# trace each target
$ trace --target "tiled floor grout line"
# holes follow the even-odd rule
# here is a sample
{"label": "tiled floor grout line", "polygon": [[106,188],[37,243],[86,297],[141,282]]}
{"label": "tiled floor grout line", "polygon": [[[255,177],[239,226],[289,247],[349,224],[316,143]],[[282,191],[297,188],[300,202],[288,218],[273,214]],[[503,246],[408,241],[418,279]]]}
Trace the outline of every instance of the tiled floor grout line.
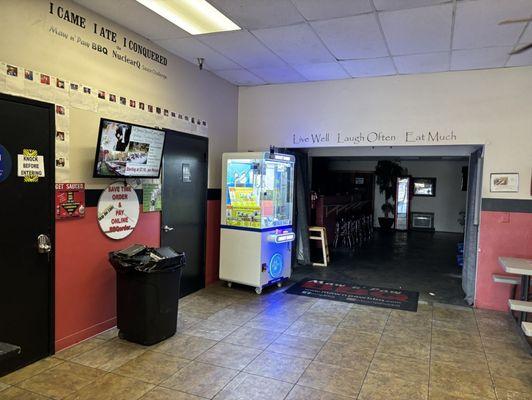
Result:
{"label": "tiled floor grout line", "polygon": [[[269,345],[258,354],[240,370],[236,370],[239,372],[235,376],[222,387],[212,398],[213,399],[221,392],[242,373],[247,373],[251,375],[263,377],[261,375],[251,374],[253,373],[244,372],[245,368],[251,364],[254,361],[261,355],[265,352]],[[237,330],[243,327],[246,324],[242,324],[239,328],[232,332],[227,335],[217,343],[220,343],[226,338]],[[255,316],[245,323],[250,321],[252,319],[267,311],[263,310],[255,315]],[[278,337],[284,333],[292,324],[281,332]],[[209,348],[196,357],[196,359],[209,350]],[[244,347],[251,348],[246,346],[241,346]],[[293,387],[296,384],[292,384]],[[211,348],[215,346],[214,344]],[[284,380],[280,382],[285,382]],[[225,309],[228,307],[224,308]],[[274,378],[269,378],[272,379]]]}
{"label": "tiled floor grout line", "polygon": [[[238,371],[237,375],[223,386],[213,397],[215,397],[234,381],[239,374],[244,373],[255,376],[264,378],[264,376],[253,373],[245,371],[245,368],[255,361],[259,357],[266,352],[271,343],[266,348],[262,349],[254,348],[261,351],[241,369],[235,369],[233,370]],[[295,383],[273,378],[267,378],[290,384],[293,386],[284,398],[286,398],[297,384],[302,376],[310,365],[316,358],[319,353],[324,346],[328,343],[329,339],[326,339],[321,346],[314,357],[305,368],[302,373],[298,379]],[[223,343],[223,340],[229,336],[237,330],[243,327],[247,322],[261,314],[266,312],[268,310],[264,310],[255,314],[255,315],[243,324],[242,325],[234,324],[240,326],[236,330],[230,333],[225,336],[215,344],[207,349],[191,360],[188,361],[192,362],[202,362],[196,360],[203,354],[207,352],[219,343]],[[294,324],[307,312],[313,306],[311,305],[282,332],[274,332],[279,334],[276,338],[272,343],[279,337],[283,335]],[[106,374],[121,375],[113,373],[113,371],[107,371],[97,368],[102,371],[106,372]],[[126,362],[126,363],[135,359],[139,357],[147,351],[151,351],[146,348],[144,352],[133,359]],[[164,386],[160,386],[161,382],[157,384],[154,384],[154,388],[157,387],[161,387],[165,388]],[[222,309],[216,312],[222,311],[231,306],[229,305]],[[348,313],[342,318],[342,322],[346,318]],[[338,326],[341,322],[339,322],[335,327],[335,331]],[[232,368],[223,366],[223,368],[234,369]],[[242,345],[242,347],[253,348],[247,346]],[[79,354],[80,355],[86,353],[85,351]],[[214,364],[210,364],[216,366],[221,367],[221,366]],[[88,352],[96,349],[91,349],[87,351]],[[76,363],[76,364],[84,366],[83,364]],[[200,323],[199,321],[192,325]],[[150,383],[149,381],[144,383]],[[145,381],[139,380],[143,382]],[[207,319],[203,320],[206,321]],[[175,372],[178,373],[179,371]]]}
{"label": "tiled floor grout line", "polygon": [[431,326],[430,333],[429,354],[429,365],[428,372],[427,393],[427,399],[430,399],[431,379],[432,361],[432,342],[433,338],[434,318],[434,307],[435,306],[431,305]]}
{"label": "tiled floor grout line", "polygon": [[370,369],[376,354],[379,346],[382,340],[386,326],[391,317],[391,312],[387,315],[386,321],[380,334],[379,340],[376,346],[371,360],[365,372],[363,379],[362,379],[359,391],[357,395],[357,399],[359,399],[363,386],[365,382]]}
{"label": "tiled floor grout line", "polygon": [[[53,367],[49,367],[43,370],[29,376],[14,384],[7,384],[6,382],[6,385],[14,387],[20,388],[18,385],[35,377],[40,374],[50,370],[64,363],[64,360],[57,359],[61,362],[60,363]],[[23,389],[26,390],[28,389]]]}
{"label": "tiled floor grout line", "polygon": [[[323,342],[318,351],[317,350],[314,356],[310,361],[296,382],[291,389],[284,398],[283,400],[287,398],[297,385],[299,382],[301,378],[305,373],[309,367],[315,360],[323,348],[329,341],[329,340],[332,335],[332,333],[327,340],[323,340],[322,342]],[[341,322],[336,326],[335,331],[338,327],[338,326]],[[347,315],[347,312],[346,315],[342,320],[343,321]],[[312,307],[308,308],[306,312]],[[332,392],[328,392],[326,393],[330,393]]]}
{"label": "tiled floor grout line", "polygon": [[[315,356],[314,357],[308,364],[305,368],[302,373],[299,377],[296,382],[292,384],[292,388],[290,390],[283,398],[283,400],[287,398],[297,385],[299,381],[306,371],[310,365],[314,360],[323,347],[327,341],[323,341],[323,343],[319,350],[317,351]],[[302,317],[302,315],[306,313],[313,305],[317,303],[318,302],[313,302],[311,306],[307,308],[303,314],[299,317],[289,326],[283,331],[279,337],[285,333],[298,319]]]}
{"label": "tiled floor grout line", "polygon": [[[245,368],[259,356],[259,355],[263,353],[261,352],[240,370],[236,370],[239,372],[237,374],[224,385],[222,387],[215,395],[210,398],[213,399],[229,385],[235,379],[242,373]],[[241,328],[243,325],[242,325],[234,331],[230,333],[225,336],[215,344],[208,349],[198,355],[193,361],[200,357],[200,356],[208,351],[219,343],[220,343],[226,338],[237,330]],[[258,312],[253,318],[254,318],[263,312]],[[226,306],[226,307],[219,311],[225,310],[226,308],[230,306]]]}
{"label": "tiled floor grout line", "polygon": [[[39,393],[29,389],[19,387],[19,386],[14,385],[13,387],[26,391],[35,395],[39,397],[39,396],[44,398],[45,399],[55,400],[54,399],[54,398]],[[76,391],[73,392],[68,395],[69,396],[74,395]]]}
{"label": "tiled floor grout line", "polygon": [[476,314],[473,310],[475,321],[475,323],[479,334],[481,346],[482,348],[482,352],[484,355],[488,369],[489,374],[492,385],[492,389],[495,396],[495,399],[498,399],[498,396],[496,388],[495,381],[492,374],[488,357],[485,349],[483,337],[481,334]]}

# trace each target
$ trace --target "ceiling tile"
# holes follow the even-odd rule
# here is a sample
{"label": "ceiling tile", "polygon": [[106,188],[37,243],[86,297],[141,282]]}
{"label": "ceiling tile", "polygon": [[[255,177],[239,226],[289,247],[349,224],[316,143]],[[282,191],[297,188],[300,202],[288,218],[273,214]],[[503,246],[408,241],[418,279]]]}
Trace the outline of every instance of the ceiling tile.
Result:
{"label": "ceiling tile", "polygon": [[307,20],[320,20],[357,15],[363,13],[372,12],[373,10],[370,0],[337,0],[325,2],[322,0],[292,0],[296,7]]}
{"label": "ceiling tile", "polygon": [[528,43],[532,42],[532,21],[528,26],[523,36],[520,40],[521,42]]}
{"label": "ceiling tile", "polygon": [[[530,50],[525,51],[522,53],[514,55],[511,56],[506,66],[531,66],[532,64],[532,49],[528,49]],[[525,45],[525,43],[521,43],[520,46]]]}
{"label": "ceiling tile", "polygon": [[363,15],[312,22],[312,26],[337,59],[347,59],[374,58],[388,55],[384,40],[380,31],[376,18],[373,14],[365,14]]}
{"label": "ceiling tile", "polygon": [[176,55],[192,63],[197,64],[197,58],[204,58],[204,68],[208,70],[239,69],[240,66],[214,50],[200,42],[197,39],[190,37],[191,38],[156,40],[155,43]]}
{"label": "ceiling tile", "polygon": [[190,37],[188,33],[150,10],[134,0],[116,0],[112,1],[104,0],[75,0],[76,2],[89,9],[149,39],[156,39],[179,38]]}
{"label": "ceiling tile", "polygon": [[308,64],[300,65],[294,65],[293,68],[308,80],[315,81],[327,80],[344,79],[349,78],[349,76],[341,66],[336,62],[331,62],[329,63]]}
{"label": "ceiling tile", "polygon": [[259,77],[268,83],[276,84],[279,83],[301,82],[306,80],[305,78],[289,66],[285,67],[275,68],[258,68],[250,69],[250,73],[251,72]]}
{"label": "ceiling tile", "polygon": [[240,86],[255,85],[262,85],[266,83],[261,79],[255,75],[244,69],[238,69],[236,70],[227,70],[215,71],[214,73],[224,79],[230,82]]}
{"label": "ceiling tile", "polygon": [[349,73],[351,77],[364,77],[375,76],[396,75],[396,70],[390,57],[362,60],[349,60],[340,62],[343,67]]}
{"label": "ceiling tile", "polygon": [[429,52],[445,51],[450,48],[452,19],[452,4],[435,6],[379,13],[381,23],[390,51],[392,55],[402,55]]}
{"label": "ceiling tile", "polygon": [[439,53],[432,53],[415,55],[399,56],[394,57],[394,62],[397,67],[398,72],[401,74],[409,74],[448,71],[449,67],[449,52],[441,52]]}
{"label": "ceiling tile", "polygon": [[282,67],[287,64],[267,48],[256,38],[247,31],[234,31],[232,32],[227,32],[195,36],[202,42],[222,54],[246,68],[275,67]]}
{"label": "ceiling tile", "polygon": [[378,11],[389,10],[396,10],[413,8],[434,5],[446,3],[452,3],[452,0],[373,0],[375,7]]}
{"label": "ceiling tile", "polygon": [[453,43],[453,49],[463,49],[496,46],[512,45],[516,43],[526,23],[519,23],[503,25],[497,25],[501,20],[521,18],[532,15],[532,0],[476,0],[471,1],[458,2],[457,7],[455,21],[455,29]]}
{"label": "ceiling tile", "polygon": [[240,26],[251,30],[271,27],[289,25],[305,21],[302,16],[290,0],[208,0],[211,4]]}
{"label": "ceiling tile", "polygon": [[501,47],[494,47],[477,49],[457,50],[452,51],[451,56],[451,70],[465,70],[472,69],[491,68],[504,67],[505,64],[508,58],[508,53],[512,50],[512,46],[505,46]]}
{"label": "ceiling tile", "polygon": [[253,31],[252,33],[269,48],[283,59],[290,64],[297,64],[316,63],[333,61],[335,59],[318,37],[307,24],[299,24],[290,26]]}

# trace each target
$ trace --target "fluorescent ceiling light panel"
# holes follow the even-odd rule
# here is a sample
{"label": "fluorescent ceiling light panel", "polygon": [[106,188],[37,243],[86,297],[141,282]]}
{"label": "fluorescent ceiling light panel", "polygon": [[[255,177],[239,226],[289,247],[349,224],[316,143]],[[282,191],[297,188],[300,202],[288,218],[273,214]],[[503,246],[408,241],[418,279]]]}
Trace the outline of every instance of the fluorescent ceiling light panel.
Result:
{"label": "fluorescent ceiling light panel", "polygon": [[135,0],[138,2],[189,33],[194,35],[226,31],[240,30],[241,28],[233,22],[205,0]]}

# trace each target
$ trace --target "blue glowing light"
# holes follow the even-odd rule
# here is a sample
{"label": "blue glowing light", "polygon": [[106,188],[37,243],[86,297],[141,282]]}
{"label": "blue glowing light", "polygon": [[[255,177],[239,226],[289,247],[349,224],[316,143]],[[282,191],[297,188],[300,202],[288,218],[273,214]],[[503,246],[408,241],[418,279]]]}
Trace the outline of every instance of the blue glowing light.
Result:
{"label": "blue glowing light", "polygon": [[271,258],[269,264],[269,273],[272,278],[277,278],[281,277],[283,270],[283,259],[280,253],[275,253]]}

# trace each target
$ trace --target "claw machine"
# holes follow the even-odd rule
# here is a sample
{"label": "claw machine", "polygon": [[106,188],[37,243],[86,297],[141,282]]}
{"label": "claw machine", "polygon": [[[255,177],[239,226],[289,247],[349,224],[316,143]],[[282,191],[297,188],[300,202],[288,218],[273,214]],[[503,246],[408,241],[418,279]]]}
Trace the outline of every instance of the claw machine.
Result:
{"label": "claw machine", "polygon": [[267,152],[225,153],[222,159],[222,201],[220,263],[219,278],[231,286],[233,282],[254,287],[258,295],[264,287],[275,284],[280,287],[283,281],[291,277],[291,255],[292,243],[295,239],[295,234],[292,229],[292,222],[294,190],[294,156]]}

